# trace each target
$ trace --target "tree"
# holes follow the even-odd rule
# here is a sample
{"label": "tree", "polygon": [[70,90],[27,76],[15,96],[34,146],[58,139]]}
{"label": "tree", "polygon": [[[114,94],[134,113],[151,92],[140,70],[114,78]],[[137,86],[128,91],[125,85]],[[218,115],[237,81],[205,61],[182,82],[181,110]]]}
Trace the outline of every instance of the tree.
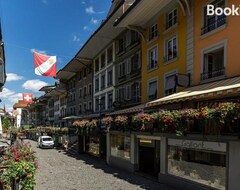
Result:
{"label": "tree", "polygon": [[11,126],[11,122],[9,118],[8,117],[4,117],[2,121],[3,132],[5,133],[9,130]]}

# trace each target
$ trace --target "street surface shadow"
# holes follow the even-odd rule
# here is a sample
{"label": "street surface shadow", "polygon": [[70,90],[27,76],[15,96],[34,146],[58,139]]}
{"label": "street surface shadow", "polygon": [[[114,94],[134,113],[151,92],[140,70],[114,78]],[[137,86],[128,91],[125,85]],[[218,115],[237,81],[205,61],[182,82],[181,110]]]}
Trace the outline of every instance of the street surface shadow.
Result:
{"label": "street surface shadow", "polygon": [[163,184],[160,184],[157,180],[157,178],[155,178],[145,175],[137,173],[132,173],[107,165],[105,161],[93,156],[86,154],[74,154],[67,152],[63,151],[65,155],[72,157],[78,160],[84,161],[85,164],[87,164],[96,169],[100,169],[106,173],[110,174],[117,178],[124,180],[132,184],[137,185],[142,188],[148,190],[176,190],[169,186],[168,187]]}

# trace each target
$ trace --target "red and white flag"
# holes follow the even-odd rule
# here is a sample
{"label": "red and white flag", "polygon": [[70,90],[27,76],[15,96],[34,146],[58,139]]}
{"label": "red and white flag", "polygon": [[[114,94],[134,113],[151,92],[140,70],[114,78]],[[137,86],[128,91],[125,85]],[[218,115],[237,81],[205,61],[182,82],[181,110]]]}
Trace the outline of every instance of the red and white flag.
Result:
{"label": "red and white flag", "polygon": [[34,59],[35,73],[36,75],[47,76],[51,76],[55,77],[56,75],[56,56],[48,56],[44,55],[34,52]]}
{"label": "red and white flag", "polygon": [[27,93],[23,93],[22,95],[23,97],[23,101],[29,103],[33,102],[32,101],[32,94]]}

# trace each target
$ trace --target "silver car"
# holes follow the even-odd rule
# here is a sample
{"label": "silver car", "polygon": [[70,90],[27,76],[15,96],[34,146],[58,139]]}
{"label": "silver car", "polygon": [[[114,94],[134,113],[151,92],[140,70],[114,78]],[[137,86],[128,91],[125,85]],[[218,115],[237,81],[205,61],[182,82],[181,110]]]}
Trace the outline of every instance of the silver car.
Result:
{"label": "silver car", "polygon": [[48,136],[40,136],[38,139],[38,147],[43,148],[53,148],[54,147],[54,143],[52,137]]}

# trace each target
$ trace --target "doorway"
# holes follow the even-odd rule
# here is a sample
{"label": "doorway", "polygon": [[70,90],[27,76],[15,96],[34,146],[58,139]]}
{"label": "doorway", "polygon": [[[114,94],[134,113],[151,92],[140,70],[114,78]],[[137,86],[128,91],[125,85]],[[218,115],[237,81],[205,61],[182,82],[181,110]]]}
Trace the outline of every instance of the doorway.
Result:
{"label": "doorway", "polygon": [[139,171],[148,175],[155,176],[153,177],[158,177],[158,173],[160,172],[160,141],[158,140],[140,139],[139,140]]}

